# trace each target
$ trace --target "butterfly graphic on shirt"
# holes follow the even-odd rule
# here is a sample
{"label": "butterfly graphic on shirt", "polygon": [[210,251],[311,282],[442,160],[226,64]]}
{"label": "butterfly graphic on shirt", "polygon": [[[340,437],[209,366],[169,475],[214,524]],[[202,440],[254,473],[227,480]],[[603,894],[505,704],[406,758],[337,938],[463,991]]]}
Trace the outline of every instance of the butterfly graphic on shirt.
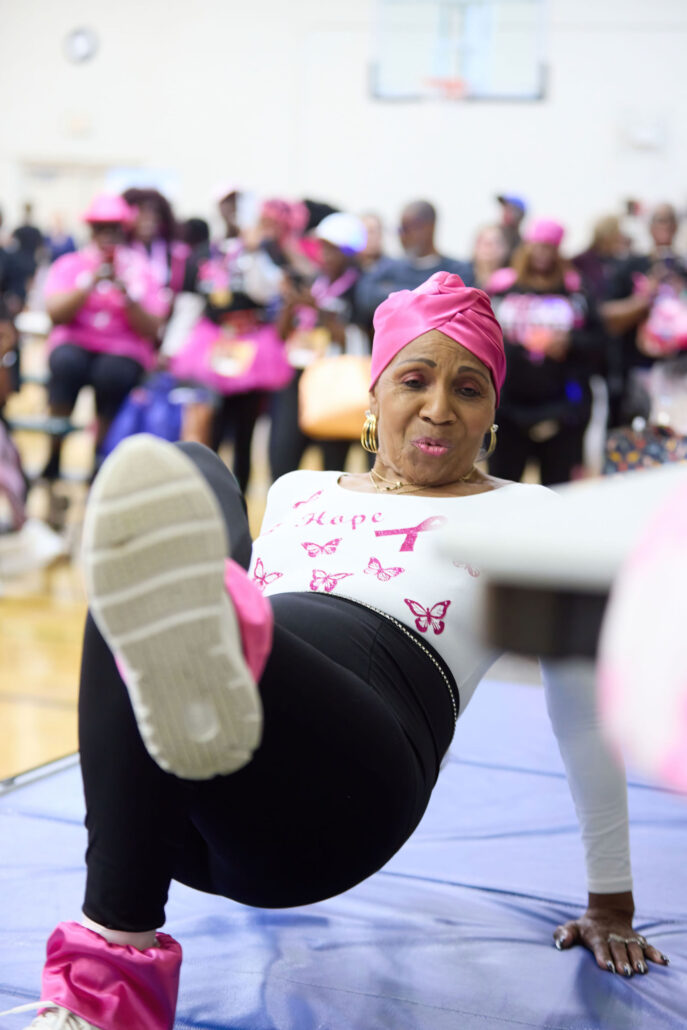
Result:
{"label": "butterfly graphic on shirt", "polygon": [[299,507],[307,504],[311,501],[320,496],[323,492],[322,490],[318,490],[306,499],[295,502],[292,506],[293,509],[297,509]]}
{"label": "butterfly graphic on shirt", "polygon": [[258,558],[255,567],[253,574],[253,580],[261,591],[264,591],[265,587],[283,576],[282,572],[265,572],[264,565],[262,559]]}
{"label": "butterfly graphic on shirt", "polygon": [[390,567],[384,568],[376,557],[370,557],[368,565],[364,571],[365,575],[374,575],[380,582],[386,582],[396,577],[406,570],[402,567]]}
{"label": "butterfly graphic on shirt", "polygon": [[444,619],[451,602],[450,600],[444,600],[436,603],[430,608],[423,607],[420,603],[408,598],[404,598],[404,602],[415,617],[415,624],[418,630],[423,633],[427,632],[431,626],[433,632],[438,635],[444,631],[445,625]]}
{"label": "butterfly graphic on shirt", "polygon": [[314,558],[320,555],[330,555],[335,553],[338,547],[341,542],[342,538],[335,538],[322,545],[319,545],[313,542],[302,542],[301,545],[307,553],[309,557]]}
{"label": "butterfly graphic on shirt", "polygon": [[310,590],[316,591],[321,589],[330,594],[336,587],[339,581],[354,574],[350,573],[328,573],[323,570],[314,569],[310,583]]}
{"label": "butterfly graphic on shirt", "polygon": [[464,569],[468,572],[471,577],[480,577],[480,570],[475,568],[468,563],[463,561],[453,561],[452,563],[456,568],[460,568]]}

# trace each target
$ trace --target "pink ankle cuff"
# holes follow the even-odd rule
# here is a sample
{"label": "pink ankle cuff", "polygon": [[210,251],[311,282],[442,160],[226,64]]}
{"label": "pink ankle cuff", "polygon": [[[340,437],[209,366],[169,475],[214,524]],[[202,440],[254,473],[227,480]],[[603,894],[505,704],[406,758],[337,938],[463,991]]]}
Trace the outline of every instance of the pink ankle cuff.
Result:
{"label": "pink ankle cuff", "polygon": [[141,952],[134,948],[110,944],[98,934],[76,923],[67,922],[57,926],[47,942],[47,957],[42,979],[42,999],[63,1007],[103,1030],[120,1030],[124,1027],[145,1027],[149,1030],[173,1030],[182,953],[180,945],[167,934],[157,934],[158,946]]}
{"label": "pink ankle cuff", "polygon": [[273,631],[273,614],[269,602],[255,585],[243,568],[230,558],[225,561],[225,587],[236,611],[242,640],[244,658],[254,678],[257,682],[262,674],[271,650]]}

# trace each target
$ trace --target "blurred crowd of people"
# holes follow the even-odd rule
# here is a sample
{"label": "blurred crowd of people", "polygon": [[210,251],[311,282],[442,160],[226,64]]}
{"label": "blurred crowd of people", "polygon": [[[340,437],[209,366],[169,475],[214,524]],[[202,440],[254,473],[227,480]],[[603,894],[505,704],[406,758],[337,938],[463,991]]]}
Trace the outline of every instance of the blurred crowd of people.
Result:
{"label": "blurred crowd of people", "polygon": [[[400,254],[385,253],[385,227],[376,213],[352,214],[315,200],[266,199],[250,225],[240,217],[242,188],[228,182],[216,194],[223,229],[216,239],[203,217],[178,221],[168,200],[154,188],[131,188],[122,195],[97,195],[83,216],[91,238],[81,246],[59,222],[49,234],[36,226],[28,204],[21,225],[6,234],[0,218],[0,413],[11,391],[20,385],[20,349],[14,324],[38,271],[43,270],[41,300],[53,325],[47,341],[50,414],[69,417],[84,385],[94,388],[96,412],[96,467],[113,444],[112,433],[123,406],[142,382],[159,375],[184,398],[182,435],[218,449],[226,437],[234,441],[234,472],[244,490],[249,482],[252,434],[259,415],[270,415],[269,460],[273,479],[298,467],[307,446],[317,442],[325,469],[342,468],[352,440],[310,440],[299,422],[299,381],[307,366],[328,354],[369,354],[375,307],[393,291],[416,288],[437,270],[448,271],[489,294],[505,336],[508,372],[498,412],[498,445],[488,464],[492,474],[518,481],[533,460],[544,485],[562,483],[582,473],[584,436],[592,413],[592,378],[606,382],[609,465],[620,469],[681,456],[675,441],[686,437],[684,355],[687,351],[687,264],[674,247],[680,219],[673,205],[661,204],[646,215],[652,245],[648,251],[636,249],[624,215],[609,214],[597,221],[588,248],[573,257],[566,252],[564,224],[555,220],[529,217],[525,200],[509,194],[495,198],[495,220],[476,231],[472,255],[462,258],[441,253],[436,246],[437,212],[428,200],[413,200],[400,211],[397,230]],[[55,433],[42,477],[51,480],[60,475],[61,436]]]}

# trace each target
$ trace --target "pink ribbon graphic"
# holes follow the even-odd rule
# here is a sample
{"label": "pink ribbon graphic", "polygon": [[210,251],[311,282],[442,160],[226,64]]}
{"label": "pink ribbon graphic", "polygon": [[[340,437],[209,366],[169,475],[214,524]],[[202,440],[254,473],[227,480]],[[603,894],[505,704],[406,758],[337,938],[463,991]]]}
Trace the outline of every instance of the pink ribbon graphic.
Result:
{"label": "pink ribbon graphic", "polygon": [[441,528],[448,520],[446,516],[433,516],[424,520],[417,525],[412,527],[387,530],[379,530],[374,532],[377,537],[401,534],[405,534],[405,539],[400,548],[400,552],[414,551],[415,543],[420,532],[435,530]]}

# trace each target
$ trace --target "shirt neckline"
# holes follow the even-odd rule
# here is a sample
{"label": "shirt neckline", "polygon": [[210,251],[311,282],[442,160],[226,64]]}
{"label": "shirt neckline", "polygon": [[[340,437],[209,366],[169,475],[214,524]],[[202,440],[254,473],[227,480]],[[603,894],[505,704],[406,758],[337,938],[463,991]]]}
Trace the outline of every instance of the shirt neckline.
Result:
{"label": "shirt neckline", "polygon": [[361,491],[350,490],[341,485],[340,480],[341,476],[347,473],[334,471],[329,473],[333,477],[334,485],[346,494],[381,498],[394,496],[428,501],[459,501],[481,497],[500,492],[515,486],[534,485],[540,484],[525,484],[512,482],[490,491],[483,491],[479,493],[459,496],[447,496],[443,497],[423,495],[418,493],[397,495],[390,492],[381,492],[369,493]]}

